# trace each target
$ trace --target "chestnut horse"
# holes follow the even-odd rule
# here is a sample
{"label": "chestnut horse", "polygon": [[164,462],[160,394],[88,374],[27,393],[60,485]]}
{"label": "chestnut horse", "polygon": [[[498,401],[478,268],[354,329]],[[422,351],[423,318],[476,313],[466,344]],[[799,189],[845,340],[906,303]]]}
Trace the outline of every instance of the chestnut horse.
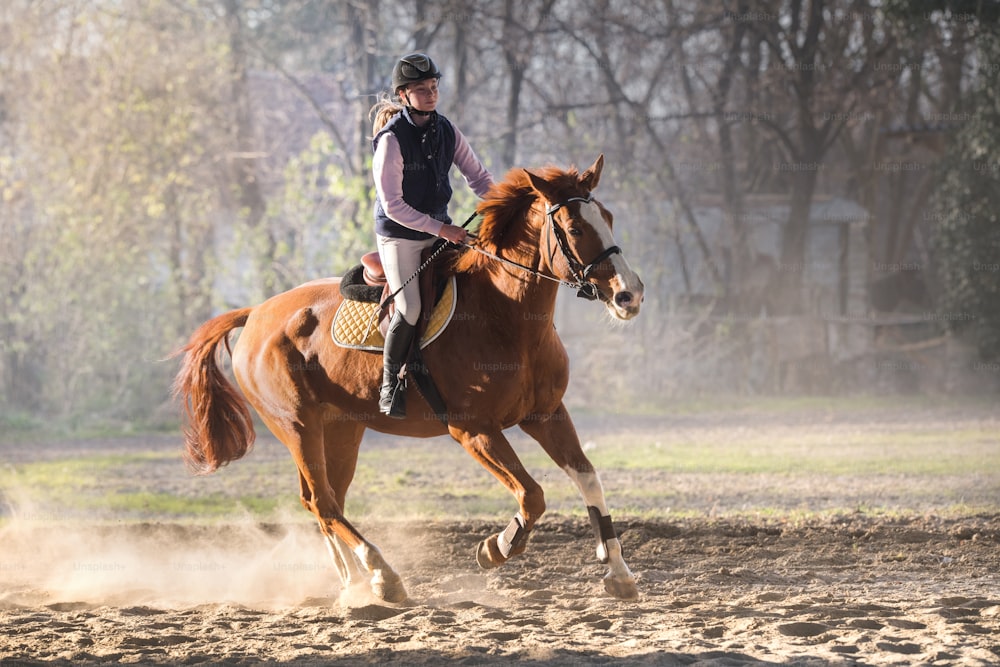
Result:
{"label": "chestnut horse", "polygon": [[[598,476],[584,452],[562,399],[569,379],[567,355],[552,322],[559,283],[574,285],[585,295],[600,299],[614,318],[627,321],[639,313],[644,287],[614,243],[611,214],[591,195],[603,167],[603,155],[583,173],[550,168],[535,172],[515,170],[493,188],[477,208],[483,219],[473,246],[465,250],[452,265],[458,281],[456,317],[422,356],[448,408],[443,419],[414,391],[405,420],[387,418],[377,410],[383,362],[380,353],[341,348],[331,341],[331,322],[341,300],[338,278],[316,280],[270,298],[256,307],[235,310],[203,323],[180,352],[186,354],[175,384],[176,395],[183,397],[188,419],[185,435],[187,459],[206,473],[245,455],[255,437],[247,401],[271,431],[288,448],[298,469],[302,505],[316,516],[344,586],[367,584],[375,596],[393,603],[407,599],[402,580],[378,551],[344,516],[345,498],[354,473],[364,429],[402,436],[427,437],[450,434],[516,497],[520,509],[506,528],[479,543],[476,560],[484,568],[496,567],[525,550],[528,536],[545,509],[543,491],[521,463],[502,431],[516,425],[532,437],[577,485],[588,510],[597,541],[597,555],[610,569],[604,580],[606,591],[622,600],[638,597],[635,579],[624,561]],[[234,373],[245,401],[217,366],[218,346],[239,326],[244,329],[231,353]]]}

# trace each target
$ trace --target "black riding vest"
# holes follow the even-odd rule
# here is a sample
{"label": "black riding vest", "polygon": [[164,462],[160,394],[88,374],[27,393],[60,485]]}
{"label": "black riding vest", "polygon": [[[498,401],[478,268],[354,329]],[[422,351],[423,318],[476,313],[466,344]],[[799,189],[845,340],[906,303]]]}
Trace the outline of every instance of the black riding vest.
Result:
{"label": "black riding vest", "polygon": [[[392,132],[398,140],[403,160],[403,200],[415,209],[447,224],[452,223],[447,211],[452,194],[449,173],[454,160],[456,145],[456,133],[450,121],[435,112],[424,127],[418,127],[412,122],[408,109],[404,110],[393,117],[373,139],[373,151],[384,133]],[[386,214],[382,203],[376,194],[375,213],[375,230],[381,236],[425,241],[433,235],[408,228],[390,219]]]}

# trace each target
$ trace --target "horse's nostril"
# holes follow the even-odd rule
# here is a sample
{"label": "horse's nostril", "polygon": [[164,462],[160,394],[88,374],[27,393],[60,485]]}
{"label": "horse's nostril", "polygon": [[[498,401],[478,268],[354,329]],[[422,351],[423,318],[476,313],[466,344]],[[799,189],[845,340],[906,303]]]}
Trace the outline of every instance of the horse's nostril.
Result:
{"label": "horse's nostril", "polygon": [[625,307],[632,303],[633,300],[633,296],[631,292],[624,291],[616,293],[614,297],[615,303],[619,306]]}

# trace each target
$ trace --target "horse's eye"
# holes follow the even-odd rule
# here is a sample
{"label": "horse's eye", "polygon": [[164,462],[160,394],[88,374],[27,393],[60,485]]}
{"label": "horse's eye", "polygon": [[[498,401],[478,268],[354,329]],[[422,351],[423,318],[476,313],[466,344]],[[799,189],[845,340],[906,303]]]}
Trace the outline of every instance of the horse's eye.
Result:
{"label": "horse's eye", "polygon": [[575,225],[570,225],[568,232],[571,236],[575,237],[579,237],[583,235],[583,231],[579,226]]}

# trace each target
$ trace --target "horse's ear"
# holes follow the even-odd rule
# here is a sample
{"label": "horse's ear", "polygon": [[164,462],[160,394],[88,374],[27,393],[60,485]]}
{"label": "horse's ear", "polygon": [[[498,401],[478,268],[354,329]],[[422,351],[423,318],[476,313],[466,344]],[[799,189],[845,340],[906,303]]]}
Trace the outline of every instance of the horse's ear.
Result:
{"label": "horse's ear", "polygon": [[580,176],[579,182],[588,192],[593,191],[597,187],[603,167],[604,159],[603,153],[597,157],[593,164]]}
{"label": "horse's ear", "polygon": [[558,197],[554,189],[550,183],[540,176],[524,168],[523,170],[533,188],[546,199],[551,203],[557,201]]}

